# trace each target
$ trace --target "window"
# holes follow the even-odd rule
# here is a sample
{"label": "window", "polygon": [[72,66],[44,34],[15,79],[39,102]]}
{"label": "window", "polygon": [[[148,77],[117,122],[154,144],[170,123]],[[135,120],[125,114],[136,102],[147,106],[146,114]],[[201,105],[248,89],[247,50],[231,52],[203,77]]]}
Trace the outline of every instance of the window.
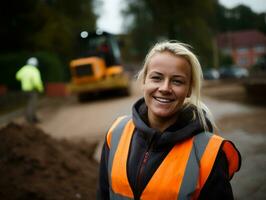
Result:
{"label": "window", "polygon": [[257,53],[265,53],[265,46],[261,45],[258,45],[254,47],[254,51]]}
{"label": "window", "polygon": [[240,47],[242,48],[237,48],[237,53],[247,53],[248,52],[248,48],[244,47]]}

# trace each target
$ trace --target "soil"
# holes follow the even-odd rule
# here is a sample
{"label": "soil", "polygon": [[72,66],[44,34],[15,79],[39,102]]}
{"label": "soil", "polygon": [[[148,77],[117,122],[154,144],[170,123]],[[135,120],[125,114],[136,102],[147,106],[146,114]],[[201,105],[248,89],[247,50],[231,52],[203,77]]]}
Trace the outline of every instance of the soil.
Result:
{"label": "soil", "polygon": [[[259,88],[255,88],[258,90],[248,91],[244,86],[244,80],[215,80],[213,81],[206,81],[203,88],[202,93],[203,91],[203,95],[211,97],[217,99],[226,101],[237,102],[242,104],[255,106],[264,107],[266,106],[266,95],[264,95],[263,91],[259,91],[258,92]],[[260,93],[260,95],[258,96],[254,95],[254,93]]]}
{"label": "soil", "polygon": [[235,101],[243,103],[247,103],[247,100],[245,90],[243,86],[242,88],[241,82],[235,82],[225,81],[215,80],[213,81],[209,81],[205,82],[205,84],[202,90],[203,94],[207,96],[228,101]]}
{"label": "soil", "polygon": [[38,200],[61,200],[65,199],[69,200],[80,199],[96,199],[96,188],[98,165],[92,158],[96,144],[82,143],[71,143],[65,140],[58,140],[53,138],[35,126],[25,125],[19,125],[14,123],[10,123],[0,130],[0,139],[1,143],[0,148],[0,199],[11,200],[17,199],[22,200],[27,200],[31,199]]}
{"label": "soil", "polygon": [[266,104],[265,95],[261,94],[261,99],[255,99],[250,95],[246,91],[241,81],[236,82],[228,81],[220,82],[222,81],[211,81],[206,83],[203,89],[203,94],[208,97],[215,99],[224,101],[237,103],[243,105],[254,108],[252,112],[237,114],[229,114],[222,117],[218,119],[217,124],[224,132],[227,132],[235,129],[241,127],[241,129],[249,133],[255,134],[258,133],[266,133],[266,125],[265,121],[266,117]]}
{"label": "soil", "polygon": [[[266,132],[266,124],[264,120],[266,119],[266,110],[264,109],[254,112],[250,113],[248,113],[244,115],[242,114],[238,114],[227,116],[225,116],[220,119],[219,119],[217,123],[218,127],[222,127],[222,129],[225,133],[226,132],[233,130],[237,127],[241,127],[241,129],[248,133],[253,134],[265,134]],[[232,119],[236,119],[238,120],[233,120],[232,122]]]}

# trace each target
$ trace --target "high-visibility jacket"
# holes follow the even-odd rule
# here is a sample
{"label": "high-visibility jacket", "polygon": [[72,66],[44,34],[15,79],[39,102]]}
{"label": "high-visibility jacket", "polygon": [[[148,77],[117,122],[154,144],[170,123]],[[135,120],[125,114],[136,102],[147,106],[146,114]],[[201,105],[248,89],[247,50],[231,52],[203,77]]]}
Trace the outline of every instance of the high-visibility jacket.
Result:
{"label": "high-visibility jacket", "polygon": [[37,67],[30,65],[24,65],[16,74],[16,79],[22,82],[21,83],[22,90],[28,92],[36,90],[40,92],[44,91],[43,90],[43,84],[41,78],[40,73]]}
{"label": "high-visibility jacket", "polygon": [[[221,137],[207,132],[203,132],[193,137],[175,145],[170,151],[156,171],[142,193],[140,199],[147,200],[165,199],[169,200],[184,199],[197,199],[211,171],[219,149],[222,148],[226,155],[228,162],[230,179],[233,175],[240,168],[240,158],[238,153],[233,144],[229,141],[225,140]],[[107,143],[110,149],[108,164],[108,172],[110,188],[110,199],[117,199],[121,200],[126,199],[134,199],[134,196],[128,181],[126,169],[130,143],[134,130],[134,124],[131,118],[127,117],[122,117],[117,119],[108,132],[107,137]]]}

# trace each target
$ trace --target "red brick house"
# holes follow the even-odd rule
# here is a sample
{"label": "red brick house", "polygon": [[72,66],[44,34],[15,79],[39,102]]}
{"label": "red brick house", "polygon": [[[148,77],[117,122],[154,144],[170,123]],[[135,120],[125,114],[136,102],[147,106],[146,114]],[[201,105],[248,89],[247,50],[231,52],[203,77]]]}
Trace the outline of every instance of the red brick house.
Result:
{"label": "red brick house", "polygon": [[227,55],[231,55],[232,58],[234,63],[235,64],[242,67],[246,68],[250,68],[251,66],[255,64],[259,57],[260,57],[265,54],[266,54],[266,36],[262,33],[256,30],[249,30],[245,31],[230,32],[219,34],[217,37],[217,45],[222,54]]}

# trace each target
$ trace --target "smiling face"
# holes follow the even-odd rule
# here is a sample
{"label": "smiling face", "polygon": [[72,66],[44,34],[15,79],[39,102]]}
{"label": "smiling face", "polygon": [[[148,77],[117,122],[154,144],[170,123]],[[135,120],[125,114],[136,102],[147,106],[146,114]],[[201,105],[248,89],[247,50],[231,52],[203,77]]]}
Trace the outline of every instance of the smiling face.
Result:
{"label": "smiling face", "polygon": [[187,60],[183,57],[177,56],[169,52],[163,52],[161,53],[156,53],[151,59],[148,65],[147,72],[143,86],[144,96],[145,101],[148,108],[148,116],[150,123],[155,121],[176,120],[176,114],[182,106],[186,97],[190,95],[191,79],[191,67]]}

